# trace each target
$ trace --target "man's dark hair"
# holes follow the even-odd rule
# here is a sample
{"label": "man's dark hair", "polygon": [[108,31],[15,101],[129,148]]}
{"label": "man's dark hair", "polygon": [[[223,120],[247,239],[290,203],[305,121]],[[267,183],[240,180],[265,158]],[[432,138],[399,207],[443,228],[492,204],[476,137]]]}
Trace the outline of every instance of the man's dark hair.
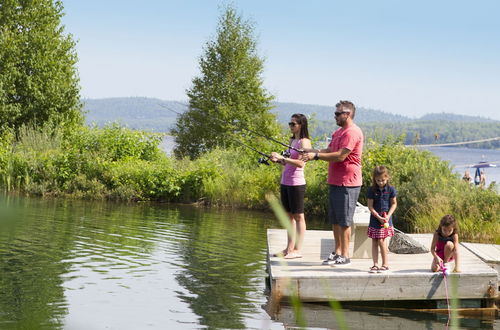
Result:
{"label": "man's dark hair", "polygon": [[352,120],[353,118],[354,120],[356,110],[355,106],[352,102],[345,100],[341,100],[336,104],[336,108],[342,108],[342,110],[350,110]]}

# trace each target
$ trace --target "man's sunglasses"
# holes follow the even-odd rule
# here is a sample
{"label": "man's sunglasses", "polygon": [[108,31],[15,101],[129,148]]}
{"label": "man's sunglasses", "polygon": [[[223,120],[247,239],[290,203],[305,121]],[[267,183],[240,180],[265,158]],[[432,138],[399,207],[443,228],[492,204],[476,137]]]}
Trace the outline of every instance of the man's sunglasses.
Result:
{"label": "man's sunglasses", "polygon": [[351,111],[344,111],[340,112],[336,112],[334,113],[336,117],[337,117],[344,113],[348,113]]}

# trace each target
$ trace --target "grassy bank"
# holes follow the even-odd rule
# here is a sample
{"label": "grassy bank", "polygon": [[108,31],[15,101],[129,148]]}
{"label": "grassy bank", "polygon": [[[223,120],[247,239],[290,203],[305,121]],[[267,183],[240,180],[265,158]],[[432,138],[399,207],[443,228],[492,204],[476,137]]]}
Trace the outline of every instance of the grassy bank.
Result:
{"label": "grassy bank", "polygon": [[[131,130],[113,125],[102,129],[84,127],[68,132],[44,129],[40,130],[24,128],[16,139],[13,134],[5,133],[0,137],[0,185],[6,190],[38,195],[63,196],[73,198],[124,200],[150,200],[170,202],[198,203],[206,205],[258,209],[268,209],[265,193],[272,192],[278,196],[280,167],[260,165],[256,162],[257,154],[247,149],[221,149],[213,151],[194,161],[173,159],[164,154],[158,147],[161,140],[160,135]],[[398,190],[399,206],[395,215],[395,226],[410,232],[432,232],[443,214],[454,214],[459,220],[463,238],[470,241],[495,242],[500,235],[500,196],[492,190],[480,190],[463,183],[445,162],[428,152],[405,147],[396,141],[391,140],[383,144],[368,142],[364,152],[363,166],[364,184],[360,199],[366,205],[366,189],[370,182],[371,169],[378,164],[384,164],[391,169],[394,184]],[[306,213],[311,214],[326,215],[327,197],[327,164],[323,162],[310,162],[306,167],[306,177],[308,184],[306,196]]]}
{"label": "grassy bank", "polygon": [[[383,164],[389,167],[392,173],[392,183],[398,190],[398,208],[396,214],[396,225],[405,230],[423,233],[432,232],[437,228],[440,218],[446,214],[453,214],[459,221],[461,236],[470,241],[500,243],[500,196],[496,192],[496,187],[492,186],[488,189],[479,189],[462,181],[458,174],[454,173],[448,163],[441,160],[430,152],[406,147],[391,140],[384,144],[369,143],[364,154],[363,167],[364,185],[362,191],[366,191],[369,184],[370,170],[377,164]],[[363,192],[361,202],[366,203]]]}

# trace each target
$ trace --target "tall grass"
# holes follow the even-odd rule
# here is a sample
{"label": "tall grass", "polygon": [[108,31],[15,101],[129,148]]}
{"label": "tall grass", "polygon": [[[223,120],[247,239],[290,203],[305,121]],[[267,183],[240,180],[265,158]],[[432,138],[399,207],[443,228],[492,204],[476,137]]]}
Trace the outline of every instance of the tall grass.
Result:
{"label": "tall grass", "polygon": [[458,221],[462,239],[479,242],[499,242],[500,232],[500,197],[493,186],[489,189],[478,189],[462,181],[452,168],[448,162],[442,161],[430,152],[406,147],[394,141],[389,141],[381,145],[370,141],[364,151],[363,170],[363,177],[364,183],[360,200],[366,202],[365,191],[370,184],[371,170],[377,165],[386,165],[391,171],[392,178],[391,183],[398,189],[398,207],[395,214],[395,225],[407,231],[425,233],[434,231],[443,215],[452,213]]}
{"label": "tall grass", "polygon": [[217,150],[207,155],[204,160],[198,160],[197,163],[208,163],[216,164],[217,168],[216,174],[203,182],[203,196],[212,204],[221,206],[242,207],[246,208],[263,209],[268,208],[265,198],[265,194],[269,192],[277,193],[280,173],[278,166],[268,166],[259,164],[256,162],[249,162],[245,159],[241,159],[237,150]]}
{"label": "tall grass", "polygon": [[[177,159],[169,157],[159,149],[160,135],[126,129],[117,125],[111,125],[104,128],[80,127],[70,132],[45,127],[41,128],[28,127],[21,129],[17,137],[7,131],[0,134],[0,186],[7,190],[15,190],[31,194],[94,199],[141,200],[193,203],[216,206],[261,209],[270,209],[264,197],[268,191],[278,195],[281,166],[274,164],[268,166],[257,163],[258,154],[244,148],[216,149],[195,160]],[[500,196],[492,189],[477,189],[462,182],[447,163],[428,152],[406,147],[396,140],[389,140],[382,144],[367,141],[363,157],[363,187],[359,200],[366,205],[366,190],[370,184],[372,168],[377,165],[386,165],[391,171],[393,185],[398,189],[398,207],[395,214],[395,225],[399,228],[411,232],[433,232],[443,214],[453,214],[459,221],[462,239],[483,242],[500,242]],[[328,187],[326,181],[328,163],[320,161],[306,163],[305,171],[307,186],[305,204],[306,214],[325,215],[327,211]]]}

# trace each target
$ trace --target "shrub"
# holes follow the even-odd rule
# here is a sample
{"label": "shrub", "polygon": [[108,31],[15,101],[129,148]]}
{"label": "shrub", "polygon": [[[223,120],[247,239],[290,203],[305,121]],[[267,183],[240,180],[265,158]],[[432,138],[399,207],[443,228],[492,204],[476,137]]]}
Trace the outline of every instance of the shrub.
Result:
{"label": "shrub", "polygon": [[[259,209],[269,209],[264,194],[271,192],[278,196],[281,166],[274,164],[268,166],[257,163],[258,154],[246,148],[215,149],[195,160],[168,158],[158,147],[159,139],[157,135],[134,131],[114,125],[103,129],[82,127],[72,133],[40,132],[35,129],[26,129],[15,142],[12,134],[4,133],[0,138],[0,183],[7,189],[13,189],[39,195],[64,195],[77,198],[131,200],[148,200],[189,203],[194,202],[218,206]],[[382,144],[367,141],[363,159],[363,185],[359,201],[366,205],[366,191],[371,182],[371,172],[375,165],[385,165],[391,170],[392,184],[398,189],[398,207],[395,214],[395,226],[409,232],[433,232],[443,214],[452,213],[459,221],[462,237],[467,240],[487,242],[494,242],[500,231],[500,197],[494,189],[477,189],[462,182],[449,165],[429,152],[403,146],[399,141],[389,140]],[[305,205],[307,214],[326,215],[328,205],[327,162],[309,162],[305,168],[307,187]]]}
{"label": "shrub", "polygon": [[93,153],[98,154],[101,158],[112,161],[117,161],[127,159],[134,159],[150,161],[161,159],[162,153],[158,146],[162,138],[160,134],[128,129],[117,124],[111,124],[101,129],[96,127],[91,128],[82,126],[68,134],[65,140],[64,148],[68,150],[75,150],[81,153]]}
{"label": "shrub", "polygon": [[363,165],[363,179],[364,183],[360,200],[366,204],[366,191],[371,182],[371,172],[375,165],[385,165],[390,169],[392,178],[391,183],[398,189],[398,207],[395,213],[395,225],[404,230],[412,232],[433,232],[442,216],[446,214],[453,214],[457,219],[461,227],[461,237],[470,240],[493,241],[500,231],[500,196],[492,189],[478,189],[463,182],[453,171],[448,162],[441,160],[428,151],[424,151],[393,142],[380,144],[369,141],[364,152]]}
{"label": "shrub", "polygon": [[204,179],[202,193],[206,202],[212,204],[222,206],[241,207],[258,209],[269,208],[265,198],[265,194],[270,191],[278,193],[279,182],[280,166],[276,165],[266,166],[257,162],[256,153],[248,153],[247,150],[239,148],[232,148],[228,149],[216,149],[200,158],[195,162],[198,164],[203,164],[212,166],[212,174]]}

